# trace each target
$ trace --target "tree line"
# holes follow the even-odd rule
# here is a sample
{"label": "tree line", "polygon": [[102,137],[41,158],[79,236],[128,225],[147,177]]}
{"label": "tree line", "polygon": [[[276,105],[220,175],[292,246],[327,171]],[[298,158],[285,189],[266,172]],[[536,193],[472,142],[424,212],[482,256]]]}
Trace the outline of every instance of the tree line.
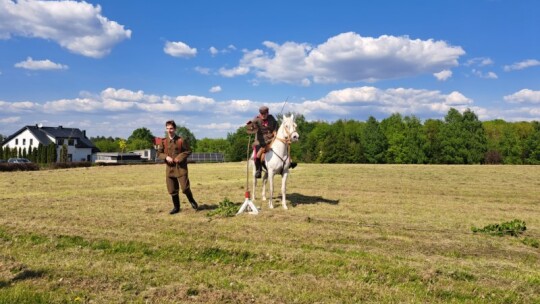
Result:
{"label": "tree line", "polygon": [[[300,142],[291,144],[291,153],[294,160],[309,163],[358,163],[381,164],[540,164],[540,122],[508,122],[499,119],[481,122],[473,111],[468,109],[461,113],[452,107],[443,119],[428,119],[423,122],[415,116],[406,116],[396,113],[380,121],[370,116],[367,121],[339,120],[331,123],[323,121],[307,121],[302,114],[294,114],[300,136]],[[227,161],[240,161],[246,159],[248,152],[248,141],[254,140],[247,134],[244,126],[240,127],[234,132],[228,133],[226,138],[216,139],[205,138],[197,139],[189,129],[183,126],[178,126],[177,133],[189,142],[193,152],[220,152],[224,154]],[[145,127],[134,130],[128,139],[99,136],[89,138],[101,152],[124,152],[152,148],[155,136]],[[0,151],[4,160],[10,157],[25,156],[35,162],[45,162],[53,158],[53,148],[38,147],[35,151],[15,151],[7,149]],[[282,115],[278,115],[278,122],[282,120]]]}
{"label": "tree line", "polygon": [[[295,115],[300,141],[291,145],[291,153],[294,160],[311,163],[359,163],[382,164],[540,164],[540,125],[539,121],[527,122],[506,122],[502,120],[496,120],[481,122],[473,111],[468,109],[461,113],[452,107],[443,120],[431,119],[422,122],[414,116],[403,116],[397,113],[379,121],[373,117],[364,122],[352,120],[341,120],[331,123],[321,121],[309,122],[301,115]],[[245,160],[248,137],[243,126],[234,133],[228,134],[227,139],[229,146],[227,150],[227,159],[234,161]]]}
{"label": "tree line", "polygon": [[19,158],[25,158],[29,159],[32,163],[50,164],[54,163],[59,162],[63,163],[68,161],[68,148],[65,144],[61,146],[60,153],[60,157],[58,160],[58,152],[55,144],[50,144],[46,145],[40,144],[36,147],[32,147],[26,148],[18,147],[20,148],[15,147],[11,148],[7,147],[0,147],[0,159]]}

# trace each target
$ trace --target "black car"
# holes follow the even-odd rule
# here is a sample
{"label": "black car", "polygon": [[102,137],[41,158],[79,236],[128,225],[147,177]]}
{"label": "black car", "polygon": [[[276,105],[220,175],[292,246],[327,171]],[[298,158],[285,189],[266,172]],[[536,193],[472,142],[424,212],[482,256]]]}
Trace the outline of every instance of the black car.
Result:
{"label": "black car", "polygon": [[31,161],[25,158],[11,158],[6,162],[11,163],[31,163]]}

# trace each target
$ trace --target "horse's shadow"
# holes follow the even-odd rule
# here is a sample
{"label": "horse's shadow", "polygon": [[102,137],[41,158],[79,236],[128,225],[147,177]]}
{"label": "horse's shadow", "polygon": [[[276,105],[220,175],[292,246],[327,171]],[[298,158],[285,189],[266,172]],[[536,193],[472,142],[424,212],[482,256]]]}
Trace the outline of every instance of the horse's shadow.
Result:
{"label": "horse's shadow", "polygon": [[307,196],[302,194],[296,193],[290,193],[292,194],[287,194],[287,199],[291,201],[293,206],[305,204],[313,204],[324,203],[332,205],[336,205],[339,204],[339,199],[337,200],[333,200],[324,198],[321,196]]}

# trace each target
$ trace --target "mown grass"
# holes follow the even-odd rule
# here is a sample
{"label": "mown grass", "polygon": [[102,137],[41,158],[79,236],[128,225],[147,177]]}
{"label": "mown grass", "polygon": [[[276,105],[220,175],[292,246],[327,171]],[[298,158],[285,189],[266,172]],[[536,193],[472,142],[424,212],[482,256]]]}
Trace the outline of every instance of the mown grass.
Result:
{"label": "mown grass", "polygon": [[[402,302],[459,303],[540,303],[540,252],[537,245],[540,238],[540,168],[533,166],[454,166],[334,165],[303,164],[292,171],[288,185],[289,210],[268,209],[266,203],[254,202],[262,208],[260,214],[231,217],[207,216],[226,198],[237,205],[244,201],[245,163],[191,164],[190,175],[193,193],[204,210],[193,212],[182,196],[182,212],[174,217],[167,213],[172,206],[165,188],[163,167],[159,165],[81,168],[61,170],[0,173],[0,303],[360,303]],[[528,228],[520,237],[474,234],[470,228],[506,222],[515,219],[523,220]]]}

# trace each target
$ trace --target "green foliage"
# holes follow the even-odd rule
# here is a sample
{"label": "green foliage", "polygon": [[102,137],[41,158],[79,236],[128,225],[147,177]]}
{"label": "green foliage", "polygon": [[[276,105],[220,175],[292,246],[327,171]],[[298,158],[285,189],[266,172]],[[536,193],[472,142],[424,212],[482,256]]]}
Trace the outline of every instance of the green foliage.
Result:
{"label": "green foliage", "polygon": [[68,161],[68,148],[66,144],[63,144],[61,148],[60,155],[60,162],[63,163],[69,162]]}
{"label": "green foliage", "polygon": [[[250,138],[246,131],[246,127],[244,126],[237,129],[236,133],[229,133],[227,136],[227,140],[230,144],[226,152],[226,159],[230,161],[240,161],[245,160],[248,156],[248,142]],[[253,136],[251,136],[251,145],[253,142]]]}
{"label": "green foliage", "polygon": [[521,240],[522,243],[528,246],[536,248],[540,248],[540,242],[537,240],[533,238],[526,237]]}
{"label": "green foliage", "polygon": [[219,203],[217,208],[207,213],[207,217],[211,217],[215,215],[218,215],[222,217],[231,217],[235,215],[238,211],[240,206],[239,205],[232,202],[227,198],[223,198],[225,199]]}
{"label": "green foliage", "polygon": [[230,142],[225,139],[218,139],[204,138],[202,139],[197,141],[197,145],[196,150],[193,151],[195,152],[217,152],[226,153],[230,146]]}
{"label": "green foliage", "polygon": [[362,133],[362,137],[361,141],[363,149],[364,157],[368,163],[376,164],[385,162],[385,154],[388,146],[388,142],[383,132],[379,126],[379,123],[374,117],[370,116]]}
{"label": "green foliage", "polygon": [[191,150],[194,151],[197,147],[197,140],[193,133],[186,127],[182,126],[177,126],[176,133],[176,134],[180,136],[189,143]]}
{"label": "green foliage", "polygon": [[154,138],[154,136],[148,128],[143,127],[141,128],[135,129],[132,133],[128,138],[128,143],[130,143],[135,140],[141,140],[149,143],[151,148]]}
{"label": "green foliage", "polygon": [[492,235],[501,236],[507,235],[516,236],[523,233],[526,229],[526,225],[524,221],[516,219],[508,222],[504,222],[500,224],[491,224],[486,226],[482,228],[478,228],[473,226],[471,229],[473,233],[484,233]]}

